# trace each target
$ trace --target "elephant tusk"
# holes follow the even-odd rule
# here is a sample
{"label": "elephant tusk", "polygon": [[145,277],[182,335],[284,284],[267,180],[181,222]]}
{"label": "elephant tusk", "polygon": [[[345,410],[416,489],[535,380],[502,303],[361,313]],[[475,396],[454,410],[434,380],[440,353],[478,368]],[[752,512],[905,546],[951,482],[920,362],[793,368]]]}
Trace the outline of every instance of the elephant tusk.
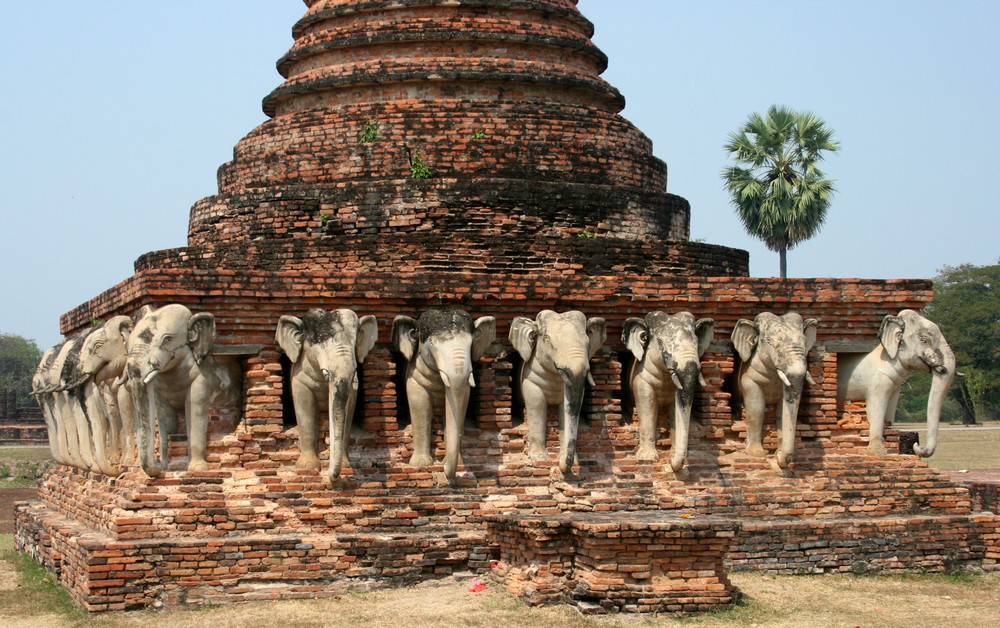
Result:
{"label": "elephant tusk", "polygon": [[790,387],[791,387],[791,383],[786,374],[783,372],[779,370],[778,375],[781,380],[785,386]]}
{"label": "elephant tusk", "polygon": [[159,370],[154,370],[147,374],[142,381],[143,385],[147,385],[154,379],[155,379],[159,372]]}
{"label": "elephant tusk", "polygon": [[445,387],[451,388],[451,384],[449,376],[442,370],[439,370],[439,375]]}
{"label": "elephant tusk", "polygon": [[675,370],[671,370],[670,373],[671,379],[674,385],[678,389],[683,389],[683,384],[679,376]]}
{"label": "elephant tusk", "polygon": [[597,385],[596,384],[590,372],[588,370],[587,377],[587,381],[591,387],[595,387]]}
{"label": "elephant tusk", "polygon": [[473,388],[476,386],[473,373],[470,372],[468,379],[469,387]]}

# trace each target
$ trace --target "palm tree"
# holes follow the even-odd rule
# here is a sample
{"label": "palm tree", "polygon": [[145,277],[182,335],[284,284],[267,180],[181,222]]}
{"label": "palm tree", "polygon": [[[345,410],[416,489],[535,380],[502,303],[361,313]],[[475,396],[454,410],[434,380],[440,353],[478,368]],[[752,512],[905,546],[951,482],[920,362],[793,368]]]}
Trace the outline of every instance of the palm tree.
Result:
{"label": "palm tree", "polygon": [[724,148],[739,164],[723,169],[722,179],[745,229],[751,236],[761,239],[769,249],[779,253],[781,279],[787,277],[787,250],[815,235],[823,225],[834,189],[832,181],[826,179],[818,166],[827,151],[834,153],[840,148],[822,119],[809,112],[796,112],[786,107],[773,105],[764,117],[757,113],[751,114],[743,126],[730,134]]}

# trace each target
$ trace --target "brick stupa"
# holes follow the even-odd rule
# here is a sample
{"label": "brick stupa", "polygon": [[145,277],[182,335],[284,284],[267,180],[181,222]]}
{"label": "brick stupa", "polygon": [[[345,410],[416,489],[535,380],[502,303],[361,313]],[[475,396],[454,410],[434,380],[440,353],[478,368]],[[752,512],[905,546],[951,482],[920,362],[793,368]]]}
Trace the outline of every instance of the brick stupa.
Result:
{"label": "brick stupa", "polygon": [[[752,279],[745,251],[688,241],[690,208],[685,200],[666,192],[666,168],[645,136],[620,115],[624,98],[600,78],[607,59],[590,41],[593,29],[571,0],[305,0],[308,10],[293,28],[295,43],[277,65],[286,81],[263,100],[270,118],[237,144],[232,161],[219,168],[219,192],[192,207],[187,247],[149,253],[136,262],[136,274],[61,318],[63,333],[83,329],[93,319],[134,313],[143,305],[176,302],[216,315],[218,353],[239,356],[244,374],[242,406],[218,409],[211,429],[207,472],[185,473],[186,442],[175,438],[170,471],[153,480],[134,467],[116,479],[59,466],[41,483],[40,500],[18,508],[18,544],[40,559],[88,610],[319,596],[471,570],[487,571],[501,541],[522,548],[498,565],[508,587],[532,601],[574,600],[612,610],[692,611],[730,603],[737,596],[722,567],[777,572],[857,572],[997,565],[997,519],[972,513],[968,490],[955,486],[914,456],[895,455],[897,432],[887,430],[892,457],[866,457],[864,414],[836,402],[837,352],[868,350],[884,315],[925,305],[932,298],[929,281]],[[440,467],[410,468],[411,434],[400,387],[402,363],[387,342],[392,319],[444,305],[496,317],[498,342],[476,371],[459,479],[454,487],[439,483]],[[288,402],[288,365],[274,343],[277,319],[315,307],[347,307],[378,318],[380,340],[363,366],[347,476],[332,486],[322,473],[297,470],[296,420]],[[702,360],[706,383],[695,401],[688,467],[684,477],[635,458],[636,428],[622,382],[630,355],[620,341],[623,320],[652,310],[685,311],[716,319],[716,342]],[[554,474],[558,427],[550,417],[548,463],[526,460],[521,412],[512,386],[518,364],[506,338],[511,319],[549,308],[607,318],[609,340],[594,360],[578,446],[579,472],[569,481]],[[785,474],[743,453],[746,424],[733,400],[735,360],[727,339],[738,319],[790,309],[821,319],[819,341],[809,357],[813,380],[801,404],[794,474]],[[636,543],[671,555],[646,566],[615,525],[625,525]],[[671,431],[664,421],[658,448],[669,451]],[[775,429],[769,422],[765,447],[775,450]],[[588,541],[573,551],[572,538]]]}

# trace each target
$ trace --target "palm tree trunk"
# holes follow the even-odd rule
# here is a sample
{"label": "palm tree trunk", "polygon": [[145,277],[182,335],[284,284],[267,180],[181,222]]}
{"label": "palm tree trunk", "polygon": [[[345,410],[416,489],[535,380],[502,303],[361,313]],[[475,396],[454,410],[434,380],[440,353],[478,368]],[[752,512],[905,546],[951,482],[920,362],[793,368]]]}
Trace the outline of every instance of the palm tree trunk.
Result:
{"label": "palm tree trunk", "polygon": [[780,269],[780,279],[787,279],[787,247],[783,246],[779,249]]}

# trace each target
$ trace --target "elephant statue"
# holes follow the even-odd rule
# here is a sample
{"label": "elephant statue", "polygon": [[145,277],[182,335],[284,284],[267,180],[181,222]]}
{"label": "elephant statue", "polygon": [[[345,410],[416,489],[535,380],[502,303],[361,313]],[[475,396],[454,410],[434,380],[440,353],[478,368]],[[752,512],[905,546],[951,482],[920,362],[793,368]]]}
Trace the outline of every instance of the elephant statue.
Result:
{"label": "elephant statue", "polygon": [[816,340],[817,319],[804,319],[799,314],[792,312],[779,317],[771,313],[761,313],[752,321],[742,319],[737,322],[731,336],[734,347],[741,360],[739,385],[746,414],[747,428],[747,453],[754,457],[766,457],[762,442],[763,424],[766,406],[781,401],[780,430],[780,443],[776,455],[778,466],[784,469],[792,462],[798,411],[805,382],[815,384],[808,371],[806,357]]}
{"label": "elephant statue", "polygon": [[936,449],[940,414],[946,395],[956,373],[955,356],[937,325],[913,310],[902,310],[895,316],[889,315],[884,318],[879,331],[880,344],[868,354],[839,354],[838,401],[865,401],[869,428],[869,452],[876,455],[884,455],[883,430],[886,423],[893,420],[902,386],[912,371],[918,370],[931,371],[932,379],[927,408],[927,441],[925,447],[914,445],[914,453],[922,457],[930,457]]}
{"label": "elephant statue", "polygon": [[[216,336],[214,315],[207,313],[194,314],[183,304],[170,304],[157,309],[146,306],[138,313],[134,328],[127,340],[126,385],[132,399],[140,465],[149,477],[158,477],[169,462],[168,435],[177,432],[179,412],[184,414],[189,448],[188,471],[207,471],[206,453],[210,407],[238,403],[242,391],[240,370],[237,363],[230,358],[210,355]],[[155,460],[155,430],[158,425],[159,432],[160,458]]]}
{"label": "elephant statue", "polygon": [[[74,465],[73,458],[68,449],[65,428],[58,410],[54,393],[58,388],[58,373],[55,365],[62,351],[67,346],[64,342],[50,348],[44,353],[32,378],[32,393],[40,407],[46,424],[50,450],[53,458],[58,464]],[[57,368],[61,371],[61,365]]]}
{"label": "elephant statue", "polygon": [[433,415],[443,407],[445,420],[444,436],[445,444],[444,474],[449,481],[453,480],[461,455],[461,442],[471,388],[475,386],[472,363],[483,357],[495,339],[495,319],[489,315],[473,320],[469,314],[461,310],[448,309],[426,311],[418,320],[405,316],[398,316],[394,319],[391,336],[393,345],[408,361],[405,378],[407,397],[412,425],[413,451],[410,464],[416,467],[424,467],[433,464],[431,449]]}
{"label": "elephant statue", "polygon": [[87,333],[81,332],[65,340],[45,353],[33,378],[33,392],[41,407],[50,433],[50,448],[54,446],[53,457],[57,462],[86,470],[100,471],[93,458],[89,428],[79,397],[70,385],[75,378],[81,350]]}
{"label": "elephant statue", "polygon": [[658,412],[660,407],[667,405],[674,424],[672,453],[670,465],[674,472],[682,471],[687,454],[690,418],[697,384],[705,385],[701,373],[700,359],[713,340],[715,320],[709,318],[697,319],[690,313],[682,312],[671,316],[657,311],[648,313],[644,319],[628,318],[623,325],[622,341],[635,357],[629,378],[639,422],[639,442],[636,454],[640,461],[658,461],[658,454],[656,449]]}
{"label": "elephant statue", "polygon": [[519,378],[528,428],[526,453],[533,460],[548,460],[546,449],[546,422],[549,405],[559,405],[560,434],[559,470],[565,474],[569,473],[575,460],[578,429],[586,383],[593,385],[589,362],[606,340],[606,328],[604,318],[587,318],[579,310],[561,313],[545,310],[538,313],[534,321],[524,317],[514,318],[509,331],[509,339],[523,360]]}
{"label": "elephant statue", "polygon": [[370,315],[359,318],[356,313],[348,309],[334,310],[312,309],[300,318],[287,315],[280,318],[276,332],[276,342],[292,363],[291,376],[292,397],[299,429],[300,451],[297,468],[320,469],[317,446],[318,440],[318,414],[325,405],[328,411],[330,448],[329,465],[329,476],[332,482],[338,479],[347,456],[347,444],[358,391],[357,369],[374,346],[377,339],[377,323],[375,317]]}
{"label": "elephant statue", "polygon": [[78,390],[90,427],[91,447],[96,466],[106,475],[118,475],[121,471],[120,463],[134,445],[134,426],[131,414],[123,415],[117,401],[117,394],[127,359],[126,341],[132,328],[132,321],[128,316],[114,316],[88,333],[82,345],[75,380],[70,386]]}

